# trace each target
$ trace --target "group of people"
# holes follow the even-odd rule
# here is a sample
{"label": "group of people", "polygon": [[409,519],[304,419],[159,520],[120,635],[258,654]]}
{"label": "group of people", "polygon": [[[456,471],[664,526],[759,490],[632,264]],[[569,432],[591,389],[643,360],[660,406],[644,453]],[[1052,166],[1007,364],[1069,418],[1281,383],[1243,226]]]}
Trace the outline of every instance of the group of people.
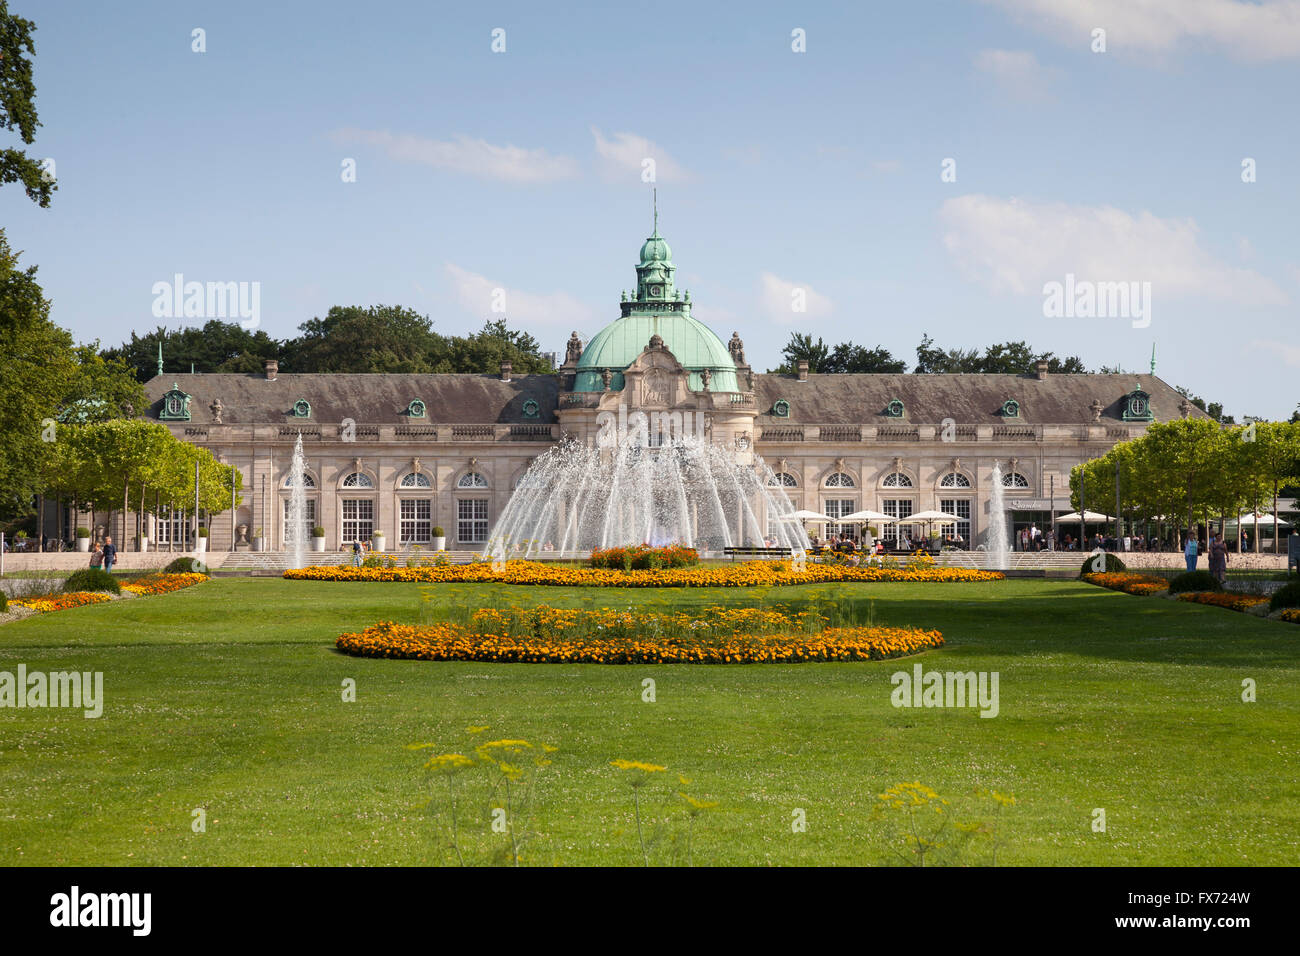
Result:
{"label": "group of people", "polygon": [[1199,554],[1203,551],[1208,551],[1208,569],[1221,585],[1225,582],[1229,550],[1223,534],[1217,532],[1212,535],[1207,550],[1195,534],[1188,534],[1184,543],[1184,555],[1188,572],[1196,570]]}

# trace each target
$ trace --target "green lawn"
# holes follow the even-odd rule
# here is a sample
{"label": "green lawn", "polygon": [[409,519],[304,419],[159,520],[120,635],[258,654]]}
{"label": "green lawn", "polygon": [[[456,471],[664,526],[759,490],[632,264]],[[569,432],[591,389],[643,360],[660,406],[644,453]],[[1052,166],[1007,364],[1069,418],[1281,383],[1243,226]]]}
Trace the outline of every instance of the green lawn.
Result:
{"label": "green lawn", "polygon": [[[771,603],[810,596],[869,598],[877,623],[939,628],[948,647],[904,662],[782,666],[576,666],[401,662],[348,658],[332,648],[337,633],[387,619],[416,622],[426,613],[419,585],[226,578],[178,593],[32,617],[0,628],[0,670],[103,670],[107,704],[97,721],[66,710],[0,710],[0,861],[10,864],[430,864],[454,862],[442,803],[420,809],[435,790],[410,742],[436,742],[439,754],[503,736],[556,744],[555,762],[540,772],[530,813],[512,821],[533,834],[522,852],[527,863],[640,864],[628,775],[608,765],[616,757],[666,765],[640,793],[646,834],[658,833],[651,860],[680,859],[686,819],[678,789],[717,804],[694,821],[693,851],[696,864],[879,863],[900,843],[889,823],[871,818],[877,793],[896,783],[920,780],[951,801],[957,819],[993,822],[992,802],[974,796],[977,787],[1016,795],[997,818],[1001,864],[1293,864],[1300,838],[1300,628],[1214,608],[1123,595],[1071,581],[1012,580],[987,584],[821,586],[814,589],[641,591],[442,585],[428,588],[437,608],[513,604]],[[919,662],[927,669],[999,672],[1000,715],[982,720],[975,709],[895,709],[889,675]],[[475,862],[504,847],[505,836],[490,831],[489,804],[473,775],[460,777],[462,849]],[[191,832],[191,811],[206,807],[207,832]],[[1258,682],[1258,702],[1240,700],[1245,677]],[[1106,810],[1106,833],[1092,832],[1093,808]],[[656,702],[642,702],[642,679],[656,680]],[[356,703],[341,700],[344,678],[357,681]],[[807,832],[791,832],[794,810],[806,813]],[[470,724],[491,726],[481,738],[465,732]]]}

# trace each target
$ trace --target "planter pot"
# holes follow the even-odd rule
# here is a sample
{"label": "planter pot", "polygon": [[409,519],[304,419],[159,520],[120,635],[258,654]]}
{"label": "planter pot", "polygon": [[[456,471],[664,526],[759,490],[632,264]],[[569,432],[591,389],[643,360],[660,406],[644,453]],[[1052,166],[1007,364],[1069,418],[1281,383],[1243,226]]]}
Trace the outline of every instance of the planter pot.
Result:
{"label": "planter pot", "polygon": [[436,537],[432,539],[432,545],[435,551],[446,551],[446,538],[445,537]]}
{"label": "planter pot", "polygon": [[148,552],[149,546],[149,537],[141,537],[138,541],[138,550],[141,552]]}
{"label": "planter pot", "polygon": [[374,551],[382,552],[386,550],[386,537],[383,535],[374,535],[372,538],[372,546]]}
{"label": "planter pot", "polygon": [[257,552],[261,552],[265,550],[265,537],[255,537],[252,539],[253,551]]}
{"label": "planter pot", "polygon": [[208,539],[205,537],[198,537],[195,549],[196,553],[205,553],[207,550]]}
{"label": "planter pot", "polygon": [[88,553],[90,549],[91,538],[77,538],[76,543],[77,551],[81,553]]}
{"label": "planter pot", "polygon": [[326,541],[325,537],[317,537],[313,536],[311,540],[312,542],[312,552],[317,553],[321,553],[325,551],[325,545]]}

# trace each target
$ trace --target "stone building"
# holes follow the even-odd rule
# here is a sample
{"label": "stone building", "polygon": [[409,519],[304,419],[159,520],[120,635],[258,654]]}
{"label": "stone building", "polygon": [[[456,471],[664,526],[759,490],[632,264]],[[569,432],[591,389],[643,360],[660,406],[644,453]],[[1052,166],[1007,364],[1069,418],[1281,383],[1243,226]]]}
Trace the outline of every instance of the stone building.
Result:
{"label": "stone building", "polygon": [[[670,249],[656,229],[641,248],[636,288],[622,297],[619,317],[583,344],[574,332],[557,374],[517,376],[504,364],[498,374],[283,374],[269,361],[263,374],[160,374],[146,385],[152,404],[147,414],[242,471],[244,491],[234,510],[211,518],[209,546],[214,552],[242,546],[261,531],[271,550],[285,547],[292,446],[300,433],[304,441],[308,524],[324,526],[329,551],[382,530],[390,549],[429,542],[440,526],[451,550],[478,550],[531,461],[566,437],[594,444],[603,422],[645,414],[651,421],[692,430],[733,451],[742,467],[761,455],[796,506],[838,517],[866,508],[901,517],[934,508],[959,515],[958,535],[972,546],[987,539],[994,466],[998,466],[1012,526],[1050,525],[1052,515],[1069,511],[1068,478],[1071,467],[1143,432],[1149,422],[1204,414],[1155,375],[1048,374],[1045,364],[1027,375],[929,374],[762,374],[750,367],[738,332],[725,343],[693,314],[690,292],[677,289]],[[163,547],[179,532],[179,516],[156,526],[152,538]]]}

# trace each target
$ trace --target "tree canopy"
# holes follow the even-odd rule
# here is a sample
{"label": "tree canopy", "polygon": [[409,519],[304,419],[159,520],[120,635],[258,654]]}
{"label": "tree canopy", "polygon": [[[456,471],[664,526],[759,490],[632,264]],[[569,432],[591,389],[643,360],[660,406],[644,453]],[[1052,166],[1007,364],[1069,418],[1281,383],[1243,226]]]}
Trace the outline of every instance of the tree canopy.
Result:
{"label": "tree canopy", "polygon": [[[37,26],[31,21],[12,14],[7,10],[7,0],[0,0],[0,128],[10,131],[17,131],[22,142],[29,145],[34,141],[36,130],[40,125],[35,104],[35,88],[31,59],[35,54],[33,35]],[[0,183],[22,183],[28,197],[43,207],[47,207],[57,186],[52,176],[47,175],[41,164],[21,149],[5,148],[0,151]]]}

